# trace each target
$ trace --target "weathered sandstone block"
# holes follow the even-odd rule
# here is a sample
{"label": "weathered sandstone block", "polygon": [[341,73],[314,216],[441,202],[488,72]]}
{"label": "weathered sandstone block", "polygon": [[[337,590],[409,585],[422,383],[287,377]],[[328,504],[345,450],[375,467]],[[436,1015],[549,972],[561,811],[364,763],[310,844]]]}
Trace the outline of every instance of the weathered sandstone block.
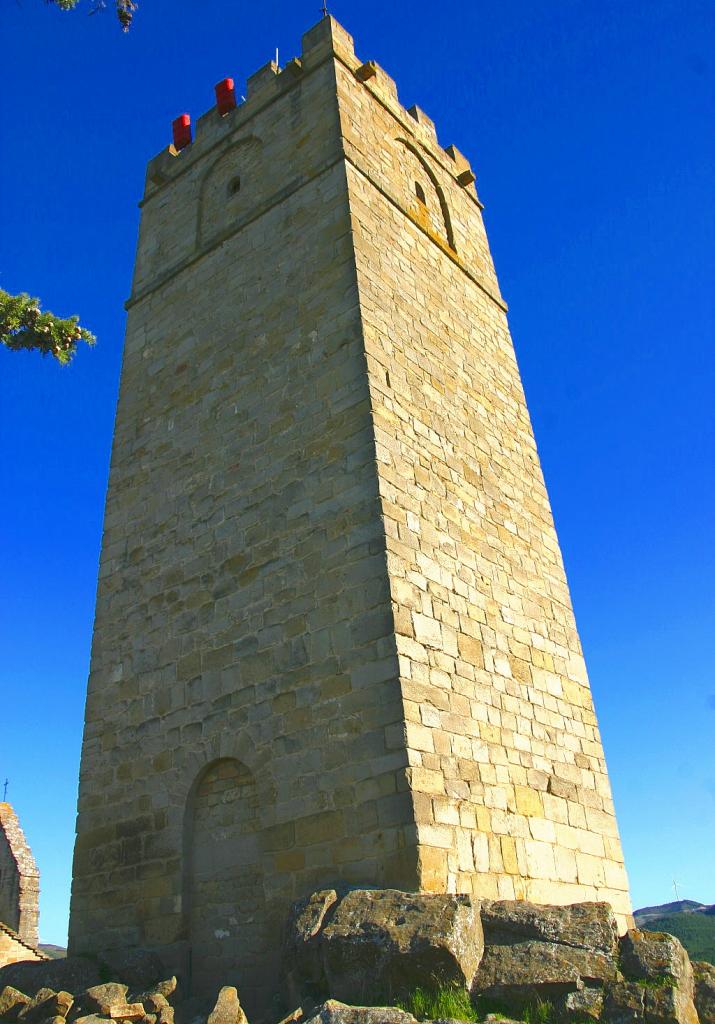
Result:
{"label": "weathered sandstone block", "polygon": [[516,1012],[541,999],[554,1003],[562,1016],[572,1019],[599,1016],[603,993],[589,991],[601,989],[606,982],[616,980],[618,975],[616,960],[618,945],[616,922],[611,908],[606,903],[585,903],[556,907],[509,901],[483,901],[482,918],[486,949],[471,991],[502,1003]]}
{"label": "weathered sandstone block", "polygon": [[[478,906],[469,896],[406,893],[395,890],[354,890],[322,912],[331,899],[322,894],[308,902],[294,918],[287,948],[292,959],[288,969],[300,989],[300,964],[306,965],[305,982],[313,990],[323,984],[333,997],[353,1003],[395,998],[433,979],[470,988],[483,951],[483,936]],[[304,955],[301,947],[309,947]]]}
{"label": "weathered sandstone block", "polygon": [[585,984],[601,986],[608,980],[615,980],[617,971],[613,960],[601,951],[580,949],[555,943],[528,941],[507,946],[488,946],[473,985],[473,992],[504,1003],[510,1009],[519,1010],[538,1000],[551,1000],[583,988]]}
{"label": "weathered sandstone block", "polygon": [[647,1020],[664,1024],[697,1024],[697,1015],[694,1002],[694,983],[693,970],[687,953],[678,939],[666,933],[643,931],[632,928],[621,940],[620,966],[626,978],[642,983],[645,990],[644,1012]]}
{"label": "weathered sandstone block", "polygon": [[145,1014],[145,1010],[142,1003],[127,1003],[123,1001],[110,1005],[107,1009],[105,1015],[113,1020],[126,1021],[132,1021],[141,1020]]}
{"label": "weathered sandstone block", "polygon": [[638,929],[631,929],[621,938],[621,965],[624,975],[632,979],[658,982],[664,979],[669,979],[685,988],[692,987],[692,968],[686,951],[678,939],[670,934],[659,932],[642,931]]}
{"label": "weathered sandstone block", "polygon": [[393,1007],[372,1007],[350,1006],[336,1000],[330,999],[321,1005],[305,1024],[416,1024],[415,1018],[411,1014]]}
{"label": "weathered sandstone block", "polygon": [[236,988],[232,986],[223,986],[220,991],[214,1008],[209,1015],[207,1024],[248,1024],[246,1016],[241,1006]]}
{"label": "weathered sandstone block", "polygon": [[4,1020],[11,1021],[15,1020],[20,1011],[30,1002],[30,998],[22,992],[7,984],[0,993],[0,1018]]}
{"label": "weathered sandstone block", "polygon": [[128,986],[115,982],[110,982],[90,987],[77,997],[70,1016],[74,1019],[87,1015],[96,1014],[107,1016],[110,1005],[126,1001]]}
{"label": "weathered sandstone block", "polygon": [[500,901],[484,900],[481,904],[481,917],[486,945],[505,945],[532,940],[562,944],[602,952],[610,957],[615,956],[618,943],[618,933],[614,913],[609,904],[584,902],[565,906],[538,905],[521,901]]}
{"label": "weathered sandstone block", "polygon": [[57,1016],[65,1018],[72,1006],[74,1000],[72,994],[66,991],[56,992],[48,988],[41,988],[27,1004],[20,1011],[17,1019],[25,1024],[34,1024]]}

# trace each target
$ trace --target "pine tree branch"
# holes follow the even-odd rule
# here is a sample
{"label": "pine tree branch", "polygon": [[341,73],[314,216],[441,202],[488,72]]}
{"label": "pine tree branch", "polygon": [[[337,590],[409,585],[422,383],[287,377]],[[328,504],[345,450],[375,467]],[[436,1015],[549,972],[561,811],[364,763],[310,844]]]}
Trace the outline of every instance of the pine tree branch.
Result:
{"label": "pine tree branch", "polygon": [[24,293],[14,296],[0,289],[0,342],[12,351],[27,350],[37,350],[44,356],[51,354],[62,364],[67,365],[75,354],[78,341],[82,340],[91,346],[96,342],[95,336],[79,325],[79,318],[75,316],[63,319],[49,312],[41,312],[39,301]]}

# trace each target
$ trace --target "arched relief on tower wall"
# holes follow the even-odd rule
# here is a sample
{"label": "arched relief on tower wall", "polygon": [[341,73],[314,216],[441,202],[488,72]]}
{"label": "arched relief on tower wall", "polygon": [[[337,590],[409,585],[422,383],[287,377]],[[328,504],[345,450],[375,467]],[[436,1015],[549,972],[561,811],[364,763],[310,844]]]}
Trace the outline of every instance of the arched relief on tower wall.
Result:
{"label": "arched relief on tower wall", "polygon": [[191,169],[167,184],[143,206],[132,291],[138,291],[184,259],[192,257],[196,247],[195,214],[198,191],[198,183],[195,175]]}
{"label": "arched relief on tower wall", "polygon": [[211,164],[201,181],[198,205],[197,244],[200,248],[225,232],[255,206],[262,193],[261,155],[262,145],[258,136],[253,135],[237,140]]}
{"label": "arched relief on tower wall", "polygon": [[401,181],[403,192],[402,199],[411,217],[434,237],[447,244],[452,250],[456,248],[449,209],[444,192],[433,169],[413,144],[403,138],[398,138],[398,159],[400,163],[401,173],[396,180]]}
{"label": "arched relief on tower wall", "polygon": [[187,801],[184,834],[184,915],[191,956],[191,984],[198,990],[209,990],[221,985],[238,963],[245,974],[259,969],[265,943],[261,926],[265,912],[265,895],[260,836],[261,799],[256,778],[246,765],[234,758],[221,758],[208,765],[195,780]]}

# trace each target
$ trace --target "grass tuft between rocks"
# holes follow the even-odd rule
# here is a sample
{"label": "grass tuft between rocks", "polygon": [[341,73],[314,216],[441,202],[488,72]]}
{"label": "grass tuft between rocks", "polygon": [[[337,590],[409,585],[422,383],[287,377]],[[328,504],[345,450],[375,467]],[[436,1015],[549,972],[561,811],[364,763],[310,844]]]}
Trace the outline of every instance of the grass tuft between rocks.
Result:
{"label": "grass tuft between rocks", "polygon": [[665,975],[660,975],[646,979],[640,978],[636,980],[636,984],[642,988],[651,989],[656,989],[673,988],[677,987],[675,979],[673,977]]}
{"label": "grass tuft between rocks", "polygon": [[549,1024],[552,1017],[553,1009],[552,1005],[548,1001],[538,1000],[524,1009],[522,1018],[526,1024]]}
{"label": "grass tuft between rocks", "polygon": [[465,989],[452,985],[438,985],[433,988],[427,989],[417,987],[410,993],[408,997],[398,1002],[397,1007],[410,1013],[419,1020],[452,1019],[469,1022],[477,1022],[480,1018],[471,1001],[469,994]]}

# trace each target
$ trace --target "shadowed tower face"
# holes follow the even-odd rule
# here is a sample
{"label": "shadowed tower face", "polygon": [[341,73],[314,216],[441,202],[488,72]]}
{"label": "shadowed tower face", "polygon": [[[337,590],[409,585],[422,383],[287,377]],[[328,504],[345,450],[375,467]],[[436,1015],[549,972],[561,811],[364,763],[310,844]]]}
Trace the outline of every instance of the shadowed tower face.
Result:
{"label": "shadowed tower face", "polygon": [[290,901],[320,886],[363,884],[555,903],[609,899],[623,923],[631,910],[607,774],[560,553],[471,170],[457,149],[442,150],[429,117],[400,105],[394,83],[378,66],[356,58],[350,36],[328,17],[304,36],[302,56],[279,72],[271,64],[249,79],[245,103],[222,117],[215,109],[199,120],[195,143],[179,152],[165,151],[149,164],[127,332],[106,514],[83,750],[70,938],[73,952],[139,945],[160,949],[170,967],[190,973],[195,990],[233,982],[252,1011],[274,990],[281,930]]}

